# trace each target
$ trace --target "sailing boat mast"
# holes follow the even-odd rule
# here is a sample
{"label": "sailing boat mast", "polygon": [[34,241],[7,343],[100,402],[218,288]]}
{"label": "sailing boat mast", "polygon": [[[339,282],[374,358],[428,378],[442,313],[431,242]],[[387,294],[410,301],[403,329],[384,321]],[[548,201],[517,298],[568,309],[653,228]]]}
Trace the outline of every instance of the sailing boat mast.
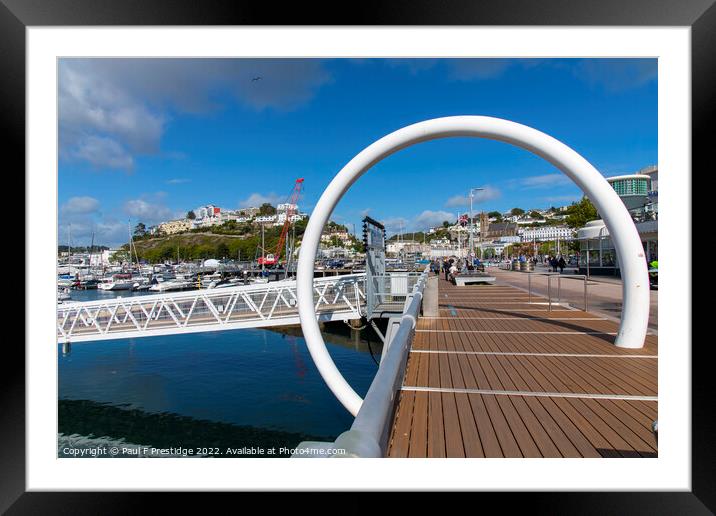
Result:
{"label": "sailing boat mast", "polygon": [[92,267],[92,261],[94,242],[94,229],[92,232],[91,243],[89,253],[89,269],[91,275]]}
{"label": "sailing boat mast", "polygon": [[131,273],[132,267],[132,255],[133,239],[131,231],[131,218],[129,218],[128,221],[128,232],[130,240],[129,241],[129,267]]}
{"label": "sailing boat mast", "polygon": [[261,268],[262,272],[264,271],[265,267],[265,251],[264,232],[264,228],[265,226],[263,221],[261,225],[262,229],[262,242],[261,246],[262,252]]}

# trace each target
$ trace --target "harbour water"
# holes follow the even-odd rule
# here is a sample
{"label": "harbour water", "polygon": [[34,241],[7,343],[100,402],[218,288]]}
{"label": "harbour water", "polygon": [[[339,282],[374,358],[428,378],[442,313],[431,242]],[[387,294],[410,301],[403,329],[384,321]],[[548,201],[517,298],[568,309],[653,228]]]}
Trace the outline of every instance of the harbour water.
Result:
{"label": "harbour water", "polygon": [[[141,444],[172,446],[251,446],[294,445],[304,439],[333,439],[350,427],[353,418],[338,402],[322,380],[310,357],[299,327],[272,330],[252,329],[103,341],[73,344],[68,355],[58,346],[60,434],[101,437]],[[368,329],[358,332],[341,323],[334,323],[323,333],[326,344],[337,366],[360,395],[364,396],[377,369],[369,350],[368,336],[374,353],[380,355],[380,342]],[[80,301],[109,297],[116,293],[89,290],[72,292],[73,300]],[[140,294],[124,291],[115,294],[126,296]]]}

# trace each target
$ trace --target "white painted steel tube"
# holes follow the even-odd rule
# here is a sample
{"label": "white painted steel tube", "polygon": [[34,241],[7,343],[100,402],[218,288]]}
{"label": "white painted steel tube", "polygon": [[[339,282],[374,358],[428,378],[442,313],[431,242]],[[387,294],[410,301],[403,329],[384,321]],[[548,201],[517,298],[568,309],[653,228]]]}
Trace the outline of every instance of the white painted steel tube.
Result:
{"label": "white painted steel tube", "polygon": [[506,142],[525,149],[545,159],[568,176],[584,191],[602,216],[614,244],[621,268],[623,283],[623,304],[620,327],[616,339],[616,346],[638,348],[643,346],[647,328],[649,311],[649,287],[647,266],[638,232],[624,204],[603,176],[579,154],[558,140],[533,128],[503,119],[480,116],[454,116],[423,121],[400,129],[378,140],[356,155],[334,178],[325,190],[312,213],[302,242],[297,273],[297,297],[302,330],[312,357],[327,385],[347,409],[355,415],[360,407],[362,400],[341,375],[326,349],[313,308],[313,268],[322,230],[336,205],[351,185],[377,162],[404,148],[421,142],[448,137],[476,137]]}

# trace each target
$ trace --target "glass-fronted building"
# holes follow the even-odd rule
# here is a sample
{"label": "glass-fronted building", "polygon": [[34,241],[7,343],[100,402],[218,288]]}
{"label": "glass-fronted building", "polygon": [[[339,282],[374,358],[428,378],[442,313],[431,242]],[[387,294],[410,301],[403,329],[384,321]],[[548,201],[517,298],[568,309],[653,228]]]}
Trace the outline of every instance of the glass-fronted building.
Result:
{"label": "glass-fronted building", "polygon": [[[602,219],[591,221],[577,231],[577,238],[580,244],[579,267],[579,274],[596,275],[609,275],[620,276],[619,265],[617,255],[610,237],[609,232]],[[635,223],[640,236],[644,250],[647,263],[658,259],[658,220],[653,220]]]}
{"label": "glass-fronted building", "polygon": [[[655,165],[646,168],[635,174],[606,178],[629,210],[641,239],[647,264],[658,259],[658,204],[657,189],[658,169]],[[607,228],[602,220],[593,220],[578,230],[576,238],[580,243],[579,273],[591,275],[620,275],[618,259]]]}
{"label": "glass-fronted building", "polygon": [[607,180],[622,199],[627,208],[631,210],[642,208],[649,203],[649,193],[651,189],[651,180],[650,176],[643,174],[634,174],[630,175],[625,175],[607,178]]}

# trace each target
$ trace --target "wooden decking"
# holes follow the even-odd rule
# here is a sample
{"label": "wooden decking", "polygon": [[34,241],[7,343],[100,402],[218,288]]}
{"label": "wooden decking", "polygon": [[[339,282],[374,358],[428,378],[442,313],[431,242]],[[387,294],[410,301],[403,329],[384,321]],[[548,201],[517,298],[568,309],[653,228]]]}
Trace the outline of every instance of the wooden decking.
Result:
{"label": "wooden decking", "polygon": [[613,344],[618,324],[592,313],[556,306],[549,313],[543,299],[533,296],[529,305],[527,292],[502,284],[456,287],[441,279],[439,283],[440,316],[419,318],[387,451],[390,457],[657,457],[657,444],[650,425],[657,419],[657,336],[649,335],[642,349],[617,348]]}

